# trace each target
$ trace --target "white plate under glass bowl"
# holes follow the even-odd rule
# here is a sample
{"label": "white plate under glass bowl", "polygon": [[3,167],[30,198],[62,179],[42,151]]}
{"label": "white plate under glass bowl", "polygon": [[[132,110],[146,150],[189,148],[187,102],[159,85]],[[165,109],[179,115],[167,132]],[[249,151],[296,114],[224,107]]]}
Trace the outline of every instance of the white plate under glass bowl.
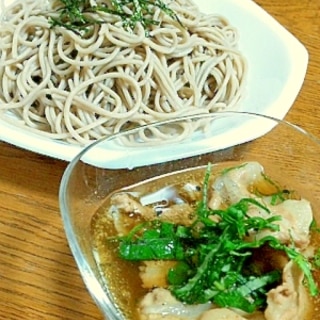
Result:
{"label": "white plate under glass bowl", "polygon": [[[239,48],[248,60],[249,71],[245,95],[240,103],[239,110],[247,112],[264,114],[276,118],[283,119],[289,110],[297,96],[305,78],[308,62],[308,52],[301,42],[297,39],[264,10],[251,0],[210,0],[197,0],[197,3],[202,11],[220,14],[226,17],[232,25],[239,29],[240,37]],[[74,158],[83,148],[82,146],[72,145],[61,141],[57,141],[34,134],[0,120],[0,140],[37,153],[68,161]],[[186,149],[193,150],[194,154],[198,154],[209,148],[205,140],[200,143],[198,138],[186,144]],[[257,137],[257,130],[261,130],[261,135],[268,130],[257,125],[254,132]],[[247,130],[248,135],[243,137],[243,141],[253,139],[250,135],[251,130]],[[240,130],[237,126],[227,130]],[[6,2],[11,4],[12,0],[7,0]],[[170,151],[175,153],[175,147]]]}

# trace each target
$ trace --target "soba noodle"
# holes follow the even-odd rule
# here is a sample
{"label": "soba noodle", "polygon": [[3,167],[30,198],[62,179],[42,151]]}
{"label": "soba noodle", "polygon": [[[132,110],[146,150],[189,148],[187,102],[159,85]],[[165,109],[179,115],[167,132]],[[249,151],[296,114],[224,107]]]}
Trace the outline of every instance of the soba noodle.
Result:
{"label": "soba noodle", "polygon": [[[167,4],[177,13],[181,24],[155,7],[153,19],[162,21],[160,26],[152,26],[148,36],[139,22],[133,32],[122,27],[122,22],[117,16],[105,13],[98,14],[109,23],[94,26],[88,33],[81,35],[61,27],[52,27],[48,17],[58,14],[58,9],[62,4],[57,0],[48,1],[38,0],[17,0],[13,4],[2,9],[0,32],[0,117],[8,122],[50,138],[78,144],[85,144],[89,142],[125,129],[182,115],[205,113],[234,109],[243,93],[246,73],[246,62],[241,52],[237,49],[239,37],[236,29],[232,27],[225,18],[214,14],[203,14],[191,0],[173,1]],[[186,136],[194,130],[193,124],[186,124],[180,129],[179,136]],[[158,137],[166,140],[166,135],[163,131]]]}

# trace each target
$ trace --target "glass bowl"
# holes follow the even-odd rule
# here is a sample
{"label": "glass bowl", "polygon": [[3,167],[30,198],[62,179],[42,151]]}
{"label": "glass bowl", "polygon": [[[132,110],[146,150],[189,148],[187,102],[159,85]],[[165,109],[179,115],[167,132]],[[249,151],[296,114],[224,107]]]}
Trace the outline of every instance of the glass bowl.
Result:
{"label": "glass bowl", "polygon": [[60,207],[67,240],[88,291],[106,319],[124,319],[120,311],[115,307],[106,282],[97,263],[96,255],[93,244],[91,225],[92,217],[103,204],[107,196],[115,191],[142,181],[174,172],[200,166],[205,166],[209,163],[213,164],[256,161],[262,164],[269,176],[276,178],[281,184],[291,186],[311,202],[313,208],[319,208],[320,194],[320,170],[319,165],[320,143],[318,139],[295,125],[263,115],[239,112],[222,112],[213,114],[188,116],[161,122],[122,132],[89,145],[73,159],[67,167],[62,178],[59,194]]}

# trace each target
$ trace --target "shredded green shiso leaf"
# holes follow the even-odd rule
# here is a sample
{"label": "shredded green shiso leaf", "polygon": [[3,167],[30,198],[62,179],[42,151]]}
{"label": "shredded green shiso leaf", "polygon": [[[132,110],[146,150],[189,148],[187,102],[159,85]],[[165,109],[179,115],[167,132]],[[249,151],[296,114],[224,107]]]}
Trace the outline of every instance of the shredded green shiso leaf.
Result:
{"label": "shredded green shiso leaf", "polygon": [[[247,213],[250,206],[256,206],[269,213],[269,209],[257,201],[251,198],[245,198],[223,210],[209,210],[208,205],[208,185],[210,173],[210,166],[208,166],[204,179],[202,200],[197,204],[195,222],[190,226],[183,226],[157,220],[140,224],[133,229],[129,234],[119,239],[119,254],[121,258],[132,261],[153,260],[177,260],[177,265],[168,272],[169,290],[179,300],[188,304],[195,304],[211,302],[221,307],[232,307],[251,313],[266,306],[266,293],[281,282],[281,270],[274,270],[263,274],[254,266],[247,265],[254,250],[266,246],[283,252],[300,267],[304,274],[306,283],[312,296],[318,295],[318,289],[312,274],[312,263],[291,244],[290,246],[281,244],[279,240],[270,234],[258,240],[248,241],[247,237],[250,231],[254,230],[257,232],[265,229],[274,230],[279,230],[279,225],[274,222],[281,220],[281,216],[271,216],[266,219],[259,217],[250,217]],[[210,219],[216,215],[220,219]]]}
{"label": "shredded green shiso leaf", "polygon": [[[106,2],[100,1],[97,5],[95,1],[85,0],[60,0],[63,6],[60,9],[58,17],[51,17],[50,20],[52,27],[59,26],[80,33],[83,31],[87,31],[91,27],[98,24],[103,24],[107,22],[99,18],[94,18],[94,13],[107,13],[118,16],[122,20],[124,28],[128,30],[133,30],[138,22],[146,29],[152,25],[159,25],[161,21],[157,21],[151,18],[155,8],[158,8],[173,19],[177,21],[181,24],[175,12],[171,9],[161,0],[111,0],[111,2]],[[131,12],[123,8],[129,7]]]}

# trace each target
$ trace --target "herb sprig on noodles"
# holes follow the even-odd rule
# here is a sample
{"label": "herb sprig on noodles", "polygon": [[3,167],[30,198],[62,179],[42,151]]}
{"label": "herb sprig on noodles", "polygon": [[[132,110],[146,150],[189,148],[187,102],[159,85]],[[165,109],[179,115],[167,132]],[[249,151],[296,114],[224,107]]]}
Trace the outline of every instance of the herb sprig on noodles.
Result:
{"label": "herb sprig on noodles", "polygon": [[52,26],[60,26],[76,32],[85,31],[92,25],[105,23],[107,22],[99,18],[93,18],[91,14],[96,13],[103,12],[115,15],[122,19],[124,28],[131,30],[133,30],[139,21],[145,29],[151,25],[159,25],[161,22],[152,18],[153,12],[155,7],[159,8],[166,14],[178,21],[179,20],[175,12],[171,9],[161,0],[155,0],[151,1],[145,0],[135,0],[131,1],[127,0],[115,0],[97,3],[96,1],[84,0],[60,0],[64,6],[60,10],[60,14],[58,18],[52,17],[51,20]]}

